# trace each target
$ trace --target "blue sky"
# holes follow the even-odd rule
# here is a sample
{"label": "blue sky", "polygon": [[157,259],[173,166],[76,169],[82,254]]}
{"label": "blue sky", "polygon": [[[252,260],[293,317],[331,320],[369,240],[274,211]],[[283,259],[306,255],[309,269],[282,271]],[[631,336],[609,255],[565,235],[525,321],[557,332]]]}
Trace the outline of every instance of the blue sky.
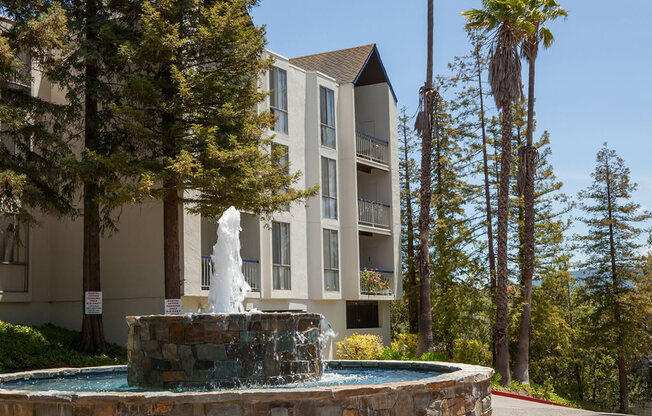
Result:
{"label": "blue sky", "polygon": [[[537,137],[545,130],[551,132],[552,162],[558,177],[564,182],[566,193],[573,196],[590,184],[595,155],[605,141],[623,157],[639,187],[634,196],[635,201],[652,210],[652,31],[649,18],[652,14],[652,0],[559,0],[569,13],[569,19],[551,24],[556,41],[552,48],[541,52],[537,64],[536,97]],[[406,105],[413,114],[417,101],[417,93],[425,78],[425,64],[426,0],[262,0],[261,5],[252,11],[256,25],[266,24],[270,49],[288,58],[371,43],[376,43],[401,105]],[[447,63],[454,57],[467,54],[469,47],[464,30],[464,20],[460,12],[480,6],[480,0],[435,0],[435,73],[445,73]]]}

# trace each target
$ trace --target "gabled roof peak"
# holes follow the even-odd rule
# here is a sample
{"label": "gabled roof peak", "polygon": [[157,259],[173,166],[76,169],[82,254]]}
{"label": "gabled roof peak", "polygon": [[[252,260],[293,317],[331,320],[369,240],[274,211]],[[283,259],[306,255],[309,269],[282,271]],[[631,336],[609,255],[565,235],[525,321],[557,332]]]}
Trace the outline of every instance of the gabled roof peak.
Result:
{"label": "gabled roof peak", "polygon": [[352,83],[357,86],[370,85],[383,82],[387,82],[396,101],[396,96],[394,92],[377,49],[376,44],[369,44],[361,46],[299,57],[290,59],[290,63],[306,70],[318,71],[335,79],[340,83]]}

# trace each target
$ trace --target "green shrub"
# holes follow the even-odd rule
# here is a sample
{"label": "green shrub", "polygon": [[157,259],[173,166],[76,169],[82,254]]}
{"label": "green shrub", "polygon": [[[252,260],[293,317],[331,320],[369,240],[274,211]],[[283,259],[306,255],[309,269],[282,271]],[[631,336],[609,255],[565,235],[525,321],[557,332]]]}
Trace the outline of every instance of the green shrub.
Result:
{"label": "green shrub", "polygon": [[396,334],[394,339],[391,343],[391,349],[395,356],[400,357],[396,359],[410,360],[416,358],[418,334],[408,334],[404,333],[402,334]]}
{"label": "green shrub", "polygon": [[419,357],[418,360],[423,361],[434,361],[449,362],[450,360],[446,354],[447,353],[441,352],[436,352],[432,351],[434,352],[428,352]]}
{"label": "green shrub", "polygon": [[453,352],[453,361],[469,364],[480,365],[490,365],[491,361],[491,356],[487,347],[478,340],[457,339],[454,341]]}
{"label": "green shrub", "polygon": [[55,326],[50,324],[32,327],[23,325],[16,325],[0,321],[0,371],[13,370],[20,370],[61,367],[77,367],[126,364],[126,349],[109,343],[109,355],[87,355],[79,352],[74,348],[80,343],[80,333]]}
{"label": "green shrub", "polygon": [[383,353],[383,349],[382,338],[376,335],[365,334],[365,335],[354,333],[354,334],[346,338],[342,341],[336,343],[337,349],[337,355],[339,359],[348,360],[376,360],[380,358]]}

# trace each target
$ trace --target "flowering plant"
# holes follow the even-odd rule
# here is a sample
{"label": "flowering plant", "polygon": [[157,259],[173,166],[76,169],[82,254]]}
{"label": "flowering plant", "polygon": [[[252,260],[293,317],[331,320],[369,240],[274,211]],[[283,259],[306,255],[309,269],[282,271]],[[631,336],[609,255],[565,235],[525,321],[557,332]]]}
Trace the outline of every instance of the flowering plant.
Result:
{"label": "flowering plant", "polygon": [[360,273],[361,290],[363,293],[380,294],[386,294],[391,292],[389,283],[382,275],[377,269],[373,269],[363,268]]}

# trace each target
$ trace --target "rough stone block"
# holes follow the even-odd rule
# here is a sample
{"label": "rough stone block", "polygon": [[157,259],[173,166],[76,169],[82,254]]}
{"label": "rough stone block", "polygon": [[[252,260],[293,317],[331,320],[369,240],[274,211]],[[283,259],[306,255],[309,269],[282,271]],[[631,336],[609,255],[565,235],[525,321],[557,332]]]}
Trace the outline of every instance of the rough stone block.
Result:
{"label": "rough stone block", "polygon": [[164,344],[162,347],[162,354],[164,359],[170,360],[174,360],[178,359],[177,349],[177,345],[175,344]]}
{"label": "rough stone block", "polygon": [[227,415],[232,416],[242,416],[243,414],[241,407],[233,404],[227,405],[206,404],[204,408],[205,416],[223,416]]}
{"label": "rough stone block", "polygon": [[208,344],[198,344],[195,346],[196,352],[196,358],[199,360],[222,361],[227,359],[227,354],[224,345]]}
{"label": "rough stone block", "polygon": [[197,323],[191,323],[186,325],[184,329],[185,335],[184,337],[185,343],[189,344],[196,343],[200,343],[204,341],[204,328],[203,324]]}
{"label": "rough stone block", "polygon": [[182,323],[171,323],[169,327],[169,339],[170,343],[177,344],[181,344],[184,340],[184,327]]}
{"label": "rough stone block", "polygon": [[15,403],[14,406],[13,410],[14,412],[14,416],[33,416],[34,412],[34,407],[32,403]]}

